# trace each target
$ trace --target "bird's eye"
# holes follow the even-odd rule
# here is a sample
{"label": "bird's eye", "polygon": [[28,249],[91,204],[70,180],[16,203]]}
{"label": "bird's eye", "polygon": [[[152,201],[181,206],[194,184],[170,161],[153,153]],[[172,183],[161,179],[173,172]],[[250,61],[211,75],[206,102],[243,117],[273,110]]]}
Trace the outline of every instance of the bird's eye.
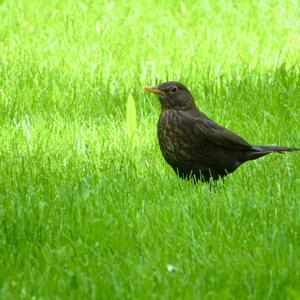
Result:
{"label": "bird's eye", "polygon": [[170,88],[170,92],[174,94],[174,92],[175,94],[178,90],[177,86],[174,86]]}

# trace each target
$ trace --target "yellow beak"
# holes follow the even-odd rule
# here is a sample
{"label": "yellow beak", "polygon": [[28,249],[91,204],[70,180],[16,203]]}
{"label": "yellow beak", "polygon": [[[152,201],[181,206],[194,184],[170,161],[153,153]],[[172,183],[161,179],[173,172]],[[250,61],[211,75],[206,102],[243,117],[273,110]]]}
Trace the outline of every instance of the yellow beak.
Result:
{"label": "yellow beak", "polygon": [[158,87],[152,86],[145,86],[144,89],[145,91],[150,92],[156,94],[164,94],[162,90],[161,92],[160,88],[159,90]]}

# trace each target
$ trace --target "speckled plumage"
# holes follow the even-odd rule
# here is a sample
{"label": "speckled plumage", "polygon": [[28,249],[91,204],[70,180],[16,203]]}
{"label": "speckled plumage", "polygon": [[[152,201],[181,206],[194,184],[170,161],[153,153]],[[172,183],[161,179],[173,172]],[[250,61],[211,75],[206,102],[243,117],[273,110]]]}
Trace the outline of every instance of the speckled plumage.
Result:
{"label": "speckled plumage", "polygon": [[177,82],[166,82],[156,87],[145,87],[145,90],[158,94],[161,105],[161,113],[157,125],[157,129],[160,148],[165,159],[180,177],[187,177],[192,176],[197,180],[201,179],[207,181],[211,178],[215,180],[223,177],[234,171],[243,163],[249,160],[253,160],[273,152],[294,151],[299,149],[295,148],[271,146],[256,146],[250,144],[234,133],[220,126],[207,117],[206,115],[199,111],[195,104],[192,96],[185,86]]}

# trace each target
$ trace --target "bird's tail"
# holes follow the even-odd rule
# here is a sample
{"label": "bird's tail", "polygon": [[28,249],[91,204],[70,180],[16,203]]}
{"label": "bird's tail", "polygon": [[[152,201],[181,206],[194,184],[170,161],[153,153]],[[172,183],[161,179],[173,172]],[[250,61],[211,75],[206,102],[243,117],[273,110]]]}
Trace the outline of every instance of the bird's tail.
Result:
{"label": "bird's tail", "polygon": [[280,153],[289,152],[300,151],[300,148],[291,147],[277,146],[261,146],[253,145],[252,148],[253,151],[250,156],[251,158],[249,159],[256,159],[260,157],[264,156],[271,153]]}
{"label": "bird's tail", "polygon": [[280,153],[284,152],[288,152],[299,151],[300,149],[300,148],[291,147],[275,146],[253,146],[254,150],[256,150],[260,152],[271,152],[269,153],[276,152]]}

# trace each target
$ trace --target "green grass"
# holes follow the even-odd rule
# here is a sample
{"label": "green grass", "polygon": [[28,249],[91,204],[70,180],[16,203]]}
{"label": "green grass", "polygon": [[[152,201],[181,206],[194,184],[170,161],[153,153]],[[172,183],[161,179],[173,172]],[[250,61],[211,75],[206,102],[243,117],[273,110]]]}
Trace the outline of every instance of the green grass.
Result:
{"label": "green grass", "polygon": [[[156,123],[159,113],[158,99],[142,91],[142,86],[173,79],[184,82],[194,95],[198,106],[212,118],[243,136],[251,143],[300,146],[300,51],[300,6],[297,1],[181,1],[129,1],[124,2],[98,1],[1,1],[0,6],[0,251],[0,299],[300,299],[300,155],[296,153],[270,156],[244,165],[222,183],[218,182],[213,190],[206,184],[195,185],[188,181],[179,180],[162,158],[156,138]],[[129,136],[126,124],[126,103],[130,92],[134,99],[137,111],[137,128],[135,136]],[[168,272],[167,264],[175,266],[175,272]]]}

